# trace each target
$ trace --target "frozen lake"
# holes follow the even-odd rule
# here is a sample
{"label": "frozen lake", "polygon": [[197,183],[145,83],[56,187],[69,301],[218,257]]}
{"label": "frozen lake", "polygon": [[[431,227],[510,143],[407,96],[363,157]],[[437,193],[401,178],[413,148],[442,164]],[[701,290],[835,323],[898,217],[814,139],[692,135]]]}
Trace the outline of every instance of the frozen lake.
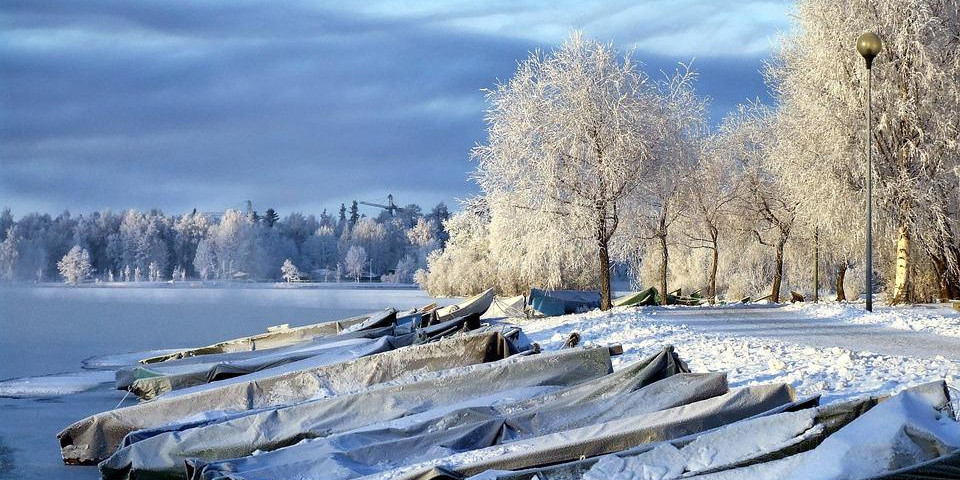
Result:
{"label": "frozen lake", "polygon": [[[320,288],[254,284],[242,286],[192,288],[188,286],[67,288],[62,286],[26,286],[0,287],[0,379],[80,371],[81,360],[91,356],[163,348],[205,345],[216,341],[262,332],[267,326],[285,323],[295,326],[353,316],[391,306],[404,310],[436,301],[415,288],[381,288],[355,289],[349,284],[324,286]],[[94,479],[99,477],[96,467],[64,467],[60,459],[56,436],[60,429],[88,415],[113,408],[123,396],[121,392],[104,388],[82,394],[42,399],[0,398],[0,479]]]}

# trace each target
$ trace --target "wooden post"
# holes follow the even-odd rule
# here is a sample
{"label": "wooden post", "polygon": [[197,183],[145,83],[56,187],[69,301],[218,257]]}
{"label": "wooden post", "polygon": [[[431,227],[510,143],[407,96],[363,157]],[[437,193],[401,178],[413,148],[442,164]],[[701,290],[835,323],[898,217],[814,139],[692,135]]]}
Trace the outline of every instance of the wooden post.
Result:
{"label": "wooden post", "polygon": [[818,232],[818,227],[815,227],[814,238],[813,274],[813,284],[812,301],[816,303],[819,299],[819,255]]}

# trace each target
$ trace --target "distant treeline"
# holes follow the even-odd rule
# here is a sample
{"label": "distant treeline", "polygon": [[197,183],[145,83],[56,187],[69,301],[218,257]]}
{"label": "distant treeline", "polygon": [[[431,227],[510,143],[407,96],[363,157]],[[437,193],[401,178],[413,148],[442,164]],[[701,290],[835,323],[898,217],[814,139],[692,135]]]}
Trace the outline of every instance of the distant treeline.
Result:
{"label": "distant treeline", "polygon": [[244,211],[230,209],[221,214],[193,212],[179,215],[168,215],[158,210],[143,212],[131,209],[121,213],[105,211],[74,215],[67,211],[55,217],[42,213],[30,213],[16,219],[8,207],[0,213],[0,279],[7,281],[52,281],[74,277],[83,280],[118,281],[155,281],[186,278],[275,280],[281,278],[281,266],[290,258],[305,279],[324,281],[363,277],[402,282],[410,282],[416,270],[424,266],[426,257],[430,252],[443,246],[447,238],[443,223],[450,217],[446,204],[440,203],[424,214],[420,206],[411,204],[397,210],[394,215],[385,210],[376,218],[360,215],[355,201],[350,208],[342,204],[337,215],[330,215],[324,210],[319,216],[294,212],[282,217],[271,207],[260,213],[249,207]]}

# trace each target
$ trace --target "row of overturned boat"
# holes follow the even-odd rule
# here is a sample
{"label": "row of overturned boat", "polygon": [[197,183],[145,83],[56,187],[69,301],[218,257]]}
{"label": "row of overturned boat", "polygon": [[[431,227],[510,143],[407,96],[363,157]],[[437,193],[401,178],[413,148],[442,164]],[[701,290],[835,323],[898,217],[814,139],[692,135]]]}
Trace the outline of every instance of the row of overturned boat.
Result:
{"label": "row of overturned boat", "polygon": [[339,321],[293,327],[283,324],[254,335],[191,348],[89,358],[85,367],[114,370],[117,387],[141,398],[139,403],[91,415],[65,428],[58,436],[64,462],[70,465],[97,465],[103,479],[421,479],[746,479],[788,478],[821,479],[859,479],[960,478],[960,428],[951,391],[944,382],[917,385],[896,394],[822,405],[818,396],[799,397],[790,385],[764,382],[733,388],[724,372],[692,372],[673,346],[664,346],[614,370],[612,358],[622,353],[622,346],[572,342],[557,351],[542,351],[511,318],[565,313],[593,307],[593,292],[533,290],[528,297],[498,298],[491,289],[454,305],[439,307],[433,304],[404,312],[391,308]]}

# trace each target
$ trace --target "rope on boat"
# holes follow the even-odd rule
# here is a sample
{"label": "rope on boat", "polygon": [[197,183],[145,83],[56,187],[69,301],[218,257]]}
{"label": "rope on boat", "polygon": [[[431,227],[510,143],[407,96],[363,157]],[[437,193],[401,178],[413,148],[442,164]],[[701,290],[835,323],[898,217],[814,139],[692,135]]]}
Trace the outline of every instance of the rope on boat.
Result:
{"label": "rope on boat", "polygon": [[131,387],[128,387],[125,394],[120,401],[114,408],[115,409],[119,408],[123,402],[124,402],[131,392]]}

